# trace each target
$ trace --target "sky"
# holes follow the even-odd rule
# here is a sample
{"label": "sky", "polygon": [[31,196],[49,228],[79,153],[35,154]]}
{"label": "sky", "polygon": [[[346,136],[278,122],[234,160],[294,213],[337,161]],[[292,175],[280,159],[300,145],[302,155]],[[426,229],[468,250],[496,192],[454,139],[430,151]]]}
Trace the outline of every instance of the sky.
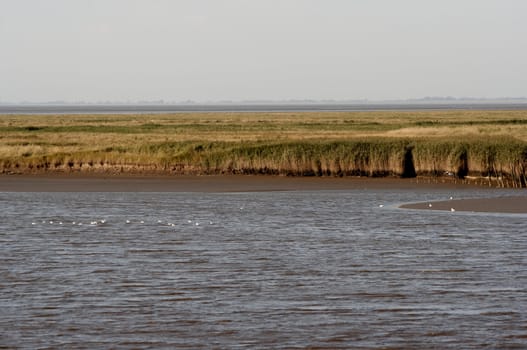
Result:
{"label": "sky", "polygon": [[390,100],[440,96],[489,98],[510,97],[527,97],[527,1],[520,0],[0,0],[0,102],[83,101],[87,102],[164,100],[169,101],[220,101],[312,99],[317,100]]}

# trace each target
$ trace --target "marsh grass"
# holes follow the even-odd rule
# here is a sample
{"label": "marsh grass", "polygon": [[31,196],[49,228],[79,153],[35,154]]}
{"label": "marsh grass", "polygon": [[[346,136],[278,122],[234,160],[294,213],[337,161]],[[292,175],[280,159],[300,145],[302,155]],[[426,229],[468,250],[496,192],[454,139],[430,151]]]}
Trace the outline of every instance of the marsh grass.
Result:
{"label": "marsh grass", "polygon": [[451,176],[461,179],[472,176],[489,178],[499,185],[525,186],[527,159],[527,111],[428,111],[422,112],[228,113],[208,113],[133,115],[0,115],[0,169],[4,172],[42,172],[63,171],[195,174],[220,174],[224,173],[292,175],[297,176]]}

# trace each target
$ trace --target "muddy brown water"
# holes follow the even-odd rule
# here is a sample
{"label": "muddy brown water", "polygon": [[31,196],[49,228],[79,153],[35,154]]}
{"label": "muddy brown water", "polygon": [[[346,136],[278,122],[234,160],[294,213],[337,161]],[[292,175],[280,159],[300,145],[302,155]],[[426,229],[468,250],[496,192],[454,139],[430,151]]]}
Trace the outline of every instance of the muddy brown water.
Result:
{"label": "muddy brown water", "polygon": [[[393,348],[416,349],[512,349],[527,348],[527,216],[517,214],[467,213],[406,210],[397,208],[400,203],[449,198],[451,190],[415,191],[379,189],[367,190],[233,193],[0,193],[0,348],[150,349],[269,349],[338,348],[381,349]],[[492,195],[493,191],[474,190],[456,192],[457,197],[475,198]]]}

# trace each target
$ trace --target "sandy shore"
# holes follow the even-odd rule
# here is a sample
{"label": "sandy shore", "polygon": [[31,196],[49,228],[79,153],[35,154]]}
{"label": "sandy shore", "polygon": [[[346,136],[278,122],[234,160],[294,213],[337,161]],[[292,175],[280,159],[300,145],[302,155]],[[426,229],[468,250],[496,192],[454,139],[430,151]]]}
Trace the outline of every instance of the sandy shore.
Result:
{"label": "sandy shore", "polygon": [[[293,177],[271,176],[139,176],[124,175],[113,176],[77,174],[56,174],[52,175],[0,175],[0,192],[243,192],[288,191],[346,190],[361,189],[367,190],[384,189],[399,189],[404,190],[427,189],[450,189],[473,188],[473,186],[448,183],[433,183],[417,179],[379,178],[371,178]],[[487,199],[476,199],[456,200],[410,204],[400,207],[408,209],[437,210],[447,210],[483,212],[527,213],[527,196],[519,191],[518,196]]]}
{"label": "sandy shore", "polygon": [[431,210],[454,211],[483,212],[516,213],[527,214],[527,195],[520,195],[516,196],[512,196],[491,198],[469,199],[453,200],[434,202],[427,202],[404,205],[400,208],[412,209]]}

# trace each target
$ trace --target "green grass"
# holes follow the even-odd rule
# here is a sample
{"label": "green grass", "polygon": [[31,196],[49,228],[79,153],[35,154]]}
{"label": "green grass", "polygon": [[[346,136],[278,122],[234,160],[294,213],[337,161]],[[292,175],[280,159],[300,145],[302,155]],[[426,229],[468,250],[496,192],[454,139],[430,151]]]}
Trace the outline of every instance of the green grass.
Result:
{"label": "green grass", "polygon": [[524,186],[527,163],[527,111],[428,111],[422,112],[230,113],[208,113],[133,115],[57,115],[0,116],[0,172],[51,172],[60,171],[113,172],[151,172],[169,174],[268,174],[302,176],[434,176],[450,173],[462,178],[474,176],[492,178],[499,184],[511,183],[515,186]]}

